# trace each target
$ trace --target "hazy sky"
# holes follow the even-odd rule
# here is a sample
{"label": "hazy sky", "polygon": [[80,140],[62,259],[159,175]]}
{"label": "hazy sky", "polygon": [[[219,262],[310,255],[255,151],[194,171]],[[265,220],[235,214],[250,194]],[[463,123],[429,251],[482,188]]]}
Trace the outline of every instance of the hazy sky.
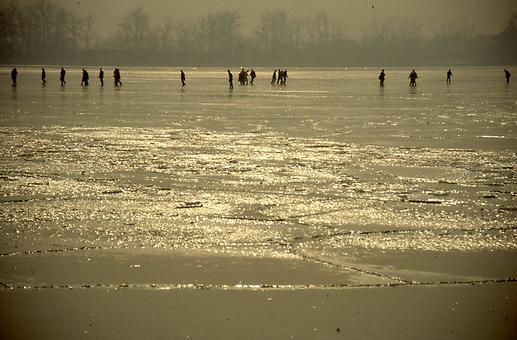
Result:
{"label": "hazy sky", "polygon": [[[294,16],[303,16],[320,12],[326,13],[333,19],[338,19],[344,23],[347,30],[351,36],[356,36],[373,22],[380,21],[384,18],[413,18],[420,21],[427,32],[444,22],[461,22],[470,21],[476,24],[481,32],[488,33],[493,33],[503,29],[508,23],[513,13],[517,13],[517,1],[513,0],[54,0],[53,2],[68,8],[84,14],[92,13],[97,16],[99,27],[103,30],[111,30],[116,27],[121,16],[131,7],[142,6],[151,15],[156,23],[168,15],[177,21],[195,19],[209,13],[229,9],[239,11],[242,15],[245,31],[250,29],[259,22],[261,13],[269,10],[282,9]],[[21,3],[33,2],[31,0],[16,0]]]}

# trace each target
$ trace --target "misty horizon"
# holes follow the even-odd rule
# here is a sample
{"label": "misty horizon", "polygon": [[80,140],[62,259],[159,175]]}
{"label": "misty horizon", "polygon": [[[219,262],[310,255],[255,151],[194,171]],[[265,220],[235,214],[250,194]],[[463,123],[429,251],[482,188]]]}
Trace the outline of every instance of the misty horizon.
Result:
{"label": "misty horizon", "polygon": [[295,7],[292,0],[273,5],[266,1],[258,3],[247,0],[229,0],[216,4],[203,0],[196,0],[187,5],[158,0],[143,2],[137,0],[124,2],[118,0],[105,3],[96,0],[87,2],[77,1],[23,0],[18,2],[0,1],[0,13],[4,18],[1,29],[4,33],[0,39],[0,63],[20,63],[44,62],[108,63],[139,64],[167,65],[172,58],[183,64],[187,61],[197,64],[224,64],[245,61],[256,64],[283,63],[288,64],[311,65],[367,64],[436,63],[482,64],[507,63],[517,57],[517,32],[515,28],[517,5],[504,0],[497,0],[497,4],[480,1],[467,5],[466,1],[453,1],[444,6],[439,3],[398,1],[388,4],[379,0],[339,2],[335,0],[323,0],[316,7],[305,0],[297,2]]}

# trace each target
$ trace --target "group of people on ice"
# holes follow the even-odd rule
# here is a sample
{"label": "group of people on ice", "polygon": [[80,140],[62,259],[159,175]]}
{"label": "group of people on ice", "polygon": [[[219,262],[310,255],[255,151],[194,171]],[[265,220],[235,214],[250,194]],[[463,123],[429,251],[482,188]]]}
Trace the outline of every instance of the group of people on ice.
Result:
{"label": "group of people on ice", "polygon": [[[89,86],[89,75],[86,69],[82,68],[81,86],[85,87]],[[115,68],[113,74],[114,80],[115,87],[122,86],[120,71],[118,68]],[[16,68],[13,68],[11,72],[12,86],[15,87],[17,86],[17,78],[18,72]],[[60,76],[59,81],[60,79],[61,86],[65,86],[66,83],[65,79],[66,71],[62,66],[59,73]],[[46,85],[47,81],[46,80],[46,71],[43,66],[41,69],[41,75],[42,85]],[[102,87],[104,85],[104,70],[100,67],[99,74],[99,79]]]}
{"label": "group of people on ice", "polygon": [[278,69],[278,76],[277,74],[277,70],[274,71],[271,82],[272,85],[286,85],[287,77],[288,79],[288,74],[286,69],[284,70]]}

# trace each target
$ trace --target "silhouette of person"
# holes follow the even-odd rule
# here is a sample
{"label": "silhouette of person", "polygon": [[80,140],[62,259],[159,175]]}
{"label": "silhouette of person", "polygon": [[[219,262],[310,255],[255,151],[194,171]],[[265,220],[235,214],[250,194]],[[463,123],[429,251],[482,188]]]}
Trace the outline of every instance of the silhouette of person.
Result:
{"label": "silhouette of person", "polygon": [[184,87],[186,83],[185,84],[186,79],[185,72],[184,74],[183,70],[181,70],[181,75],[180,73],[182,85]]}
{"label": "silhouette of person", "polygon": [[256,73],[253,68],[250,73],[251,80],[250,81],[250,85],[253,85],[254,80],[256,77]]}
{"label": "silhouette of person", "polygon": [[276,69],[275,69],[273,74],[272,77],[271,83],[273,86],[276,82],[277,73],[276,75]]}
{"label": "silhouette of person", "polygon": [[61,86],[64,86],[66,82],[65,80],[65,76],[66,72],[63,67],[62,67],[60,71],[60,76]]}
{"label": "silhouette of person", "polygon": [[278,76],[276,84],[278,85],[280,82],[282,78],[282,72],[279,68],[278,70]]}
{"label": "silhouette of person", "polygon": [[16,68],[13,68],[11,72],[12,86],[15,87],[17,86],[17,76],[18,72]]}
{"label": "silhouette of person", "polygon": [[83,67],[82,72],[82,77],[81,86],[84,86],[86,87],[90,84],[88,83],[89,77],[88,73]]}
{"label": "silhouette of person", "polygon": [[115,87],[118,87],[118,85],[122,86],[120,71],[118,68],[115,68],[113,74],[114,79],[114,83]]}
{"label": "silhouette of person", "polygon": [[44,68],[42,66],[41,73],[42,85],[45,85],[47,83],[46,78],[46,73]]}
{"label": "silhouette of person", "polygon": [[228,74],[228,78],[229,84],[230,89],[233,89],[233,74],[229,71],[231,70],[227,70]]}
{"label": "silhouette of person", "polygon": [[245,68],[241,68],[241,70],[238,75],[238,81],[240,85],[245,85],[246,79],[246,73],[244,69]]}
{"label": "silhouette of person", "polygon": [[504,69],[506,79],[506,83],[509,84],[509,79],[510,81],[511,74],[508,70]]}
{"label": "silhouette of person", "polygon": [[281,82],[282,85],[286,85],[286,81],[288,77],[287,70],[286,68],[282,73],[282,77]]}
{"label": "silhouette of person", "polygon": [[451,82],[451,78],[453,74],[450,68],[447,73],[447,83],[450,84]]}
{"label": "silhouette of person", "polygon": [[416,73],[415,69],[413,69],[410,74],[408,78],[410,79],[410,84],[408,85],[412,86],[416,86],[416,80],[418,77],[417,73]]}
{"label": "silhouette of person", "polygon": [[384,87],[385,74],[384,69],[382,69],[380,74],[378,78],[380,81],[380,87]]}
{"label": "silhouette of person", "polygon": [[104,84],[104,72],[102,68],[100,68],[99,73],[99,79],[102,87]]}

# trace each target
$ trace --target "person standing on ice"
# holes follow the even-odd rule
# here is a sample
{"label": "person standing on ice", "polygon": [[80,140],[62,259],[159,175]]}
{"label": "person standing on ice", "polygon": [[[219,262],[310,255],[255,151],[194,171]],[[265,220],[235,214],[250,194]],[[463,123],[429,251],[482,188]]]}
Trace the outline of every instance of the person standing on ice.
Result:
{"label": "person standing on ice", "polygon": [[511,74],[508,70],[504,69],[506,79],[506,83],[509,84],[509,79],[510,81]]}
{"label": "person standing on ice", "polygon": [[227,70],[228,74],[228,78],[229,84],[230,89],[233,89],[233,75],[230,70]]}
{"label": "person standing on ice", "polygon": [[276,69],[275,69],[273,74],[272,77],[271,84],[274,85],[276,84],[276,76],[277,78],[276,73]]}
{"label": "person standing on ice", "polygon": [[42,85],[46,85],[47,81],[46,80],[46,73],[44,68],[42,67],[41,75]]}
{"label": "person standing on ice", "polygon": [[447,73],[447,83],[450,84],[451,82],[451,78],[453,74],[451,69],[449,69]]}
{"label": "person standing on ice", "polygon": [[18,72],[16,68],[13,68],[11,72],[12,86],[15,87],[17,86],[17,76]]}
{"label": "person standing on ice", "polygon": [[385,74],[384,69],[382,69],[380,74],[379,77],[380,83],[380,87],[384,87]]}
{"label": "person standing on ice", "polygon": [[83,67],[82,72],[82,77],[81,86],[84,86],[86,87],[90,84],[88,83],[89,77],[88,73]]}
{"label": "person standing on ice", "polygon": [[186,83],[186,77],[184,72],[182,71],[184,70],[179,71],[181,72],[180,75],[181,79],[182,87],[184,87]]}
{"label": "person standing on ice", "polygon": [[66,72],[64,68],[62,66],[60,73],[60,78],[61,86],[64,86],[66,82],[65,80],[65,76]]}
{"label": "person standing on ice", "polygon": [[114,81],[115,86],[118,87],[118,85],[122,86],[120,71],[118,68],[115,68],[113,73]]}
{"label": "person standing on ice", "polygon": [[416,73],[415,69],[413,69],[408,78],[410,79],[410,84],[408,85],[412,86],[416,86],[416,80],[418,77],[417,73]]}
{"label": "person standing on ice", "polygon": [[99,73],[99,79],[101,84],[101,88],[104,84],[104,81],[103,83],[104,77],[104,72],[102,68],[100,68]]}
{"label": "person standing on ice", "polygon": [[250,81],[250,85],[253,85],[254,80],[256,77],[256,71],[255,73],[254,69],[252,69],[250,75],[251,79]]}

